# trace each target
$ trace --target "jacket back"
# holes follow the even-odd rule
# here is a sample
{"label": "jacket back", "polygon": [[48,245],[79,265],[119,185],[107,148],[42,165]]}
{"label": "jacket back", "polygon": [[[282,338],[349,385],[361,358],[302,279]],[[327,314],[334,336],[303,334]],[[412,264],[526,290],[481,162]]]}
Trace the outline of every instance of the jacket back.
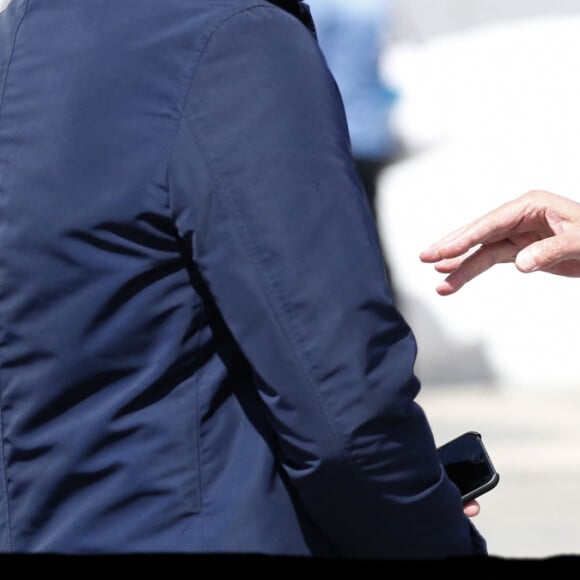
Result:
{"label": "jacket back", "polygon": [[256,552],[272,554],[415,556],[474,552],[473,531],[461,512],[457,492],[442,475],[427,422],[413,400],[419,385],[412,372],[416,347],[411,332],[391,304],[373,221],[353,168],[340,96],[320,54],[303,4],[291,1],[291,12],[262,0],[13,0],[0,15],[0,396],[1,407],[0,550],[18,552]]}

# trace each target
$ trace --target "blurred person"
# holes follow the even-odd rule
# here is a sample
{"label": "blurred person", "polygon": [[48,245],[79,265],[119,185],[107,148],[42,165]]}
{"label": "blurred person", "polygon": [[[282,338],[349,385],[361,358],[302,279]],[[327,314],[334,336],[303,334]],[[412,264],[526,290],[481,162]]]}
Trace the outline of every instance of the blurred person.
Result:
{"label": "blurred person", "polygon": [[513,262],[519,271],[525,273],[540,271],[567,277],[580,277],[580,203],[559,195],[544,190],[533,190],[503,204],[488,213],[453,231],[420,253],[421,262],[434,263],[436,271],[449,275],[435,288],[440,295],[449,295],[455,293],[467,283],[496,264]]}
{"label": "blurred person", "polygon": [[428,419],[416,400],[421,385],[414,373],[416,338],[394,305],[385,277],[377,231],[352,160],[344,108],[318,45],[306,4],[296,1],[234,0],[12,0],[0,15],[0,276],[1,379],[0,552],[102,553],[127,552],[243,553],[332,557],[425,559],[487,554],[486,542],[469,518],[479,513],[477,501],[462,507],[459,491],[442,469]]}
{"label": "blurred person", "polygon": [[[357,169],[375,217],[377,216],[377,197],[380,176],[390,163],[396,159],[399,153],[399,140],[392,125],[391,116],[396,99],[396,92],[386,79],[382,67],[382,57],[388,49],[393,21],[392,2],[388,0],[309,0],[308,4],[314,20],[319,44],[338,85],[346,112],[352,150]],[[387,259],[386,261],[387,276],[393,286]]]}

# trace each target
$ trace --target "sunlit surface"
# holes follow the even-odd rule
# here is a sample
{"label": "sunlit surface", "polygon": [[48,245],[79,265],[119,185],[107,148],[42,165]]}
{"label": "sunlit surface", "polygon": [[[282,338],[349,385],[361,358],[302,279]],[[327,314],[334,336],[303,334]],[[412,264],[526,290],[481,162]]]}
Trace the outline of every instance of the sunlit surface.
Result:
{"label": "sunlit surface", "polygon": [[420,338],[419,367],[426,381],[435,382],[495,380],[542,386],[547,382],[564,386],[580,384],[580,358],[577,353],[580,342],[579,281],[539,274],[522,275],[511,264],[501,265],[467,285],[458,294],[442,298],[433,289],[442,276],[418,260],[419,251],[449,231],[529,189],[547,189],[580,200],[580,51],[576,50],[580,31],[580,17],[538,18],[522,22],[482,27],[425,42],[395,45],[388,57],[389,73],[402,94],[395,117],[410,154],[386,172],[382,181],[379,203],[380,226],[394,278],[402,298],[401,305]]}

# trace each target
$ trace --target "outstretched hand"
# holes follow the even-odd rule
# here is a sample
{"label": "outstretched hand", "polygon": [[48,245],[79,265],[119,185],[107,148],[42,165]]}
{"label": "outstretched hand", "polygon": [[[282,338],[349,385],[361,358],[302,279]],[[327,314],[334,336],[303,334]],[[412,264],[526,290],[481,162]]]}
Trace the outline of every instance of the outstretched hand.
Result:
{"label": "outstretched hand", "polygon": [[518,270],[525,273],[540,271],[568,277],[580,277],[580,203],[550,192],[534,190],[502,205],[481,217],[447,235],[420,253],[419,258],[426,263],[434,263],[436,271],[449,275],[435,288],[440,295],[454,294],[465,284],[496,264],[514,262]]}

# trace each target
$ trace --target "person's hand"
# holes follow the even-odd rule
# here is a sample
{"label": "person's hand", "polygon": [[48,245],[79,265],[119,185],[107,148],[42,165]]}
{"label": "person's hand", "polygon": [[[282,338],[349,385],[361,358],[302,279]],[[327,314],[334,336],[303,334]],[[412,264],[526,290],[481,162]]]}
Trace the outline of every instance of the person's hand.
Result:
{"label": "person's hand", "polygon": [[580,203],[550,192],[535,190],[527,193],[500,206],[481,217],[447,235],[420,253],[419,258],[426,263],[434,263],[436,271],[449,275],[435,289],[440,295],[448,295],[457,291],[465,284],[494,265],[500,263],[514,262],[518,270],[525,273],[540,271],[568,277],[580,277]]}
{"label": "person's hand", "polygon": [[473,517],[477,516],[480,512],[480,507],[479,503],[475,500],[472,500],[468,502],[463,506],[464,514],[468,517]]}

